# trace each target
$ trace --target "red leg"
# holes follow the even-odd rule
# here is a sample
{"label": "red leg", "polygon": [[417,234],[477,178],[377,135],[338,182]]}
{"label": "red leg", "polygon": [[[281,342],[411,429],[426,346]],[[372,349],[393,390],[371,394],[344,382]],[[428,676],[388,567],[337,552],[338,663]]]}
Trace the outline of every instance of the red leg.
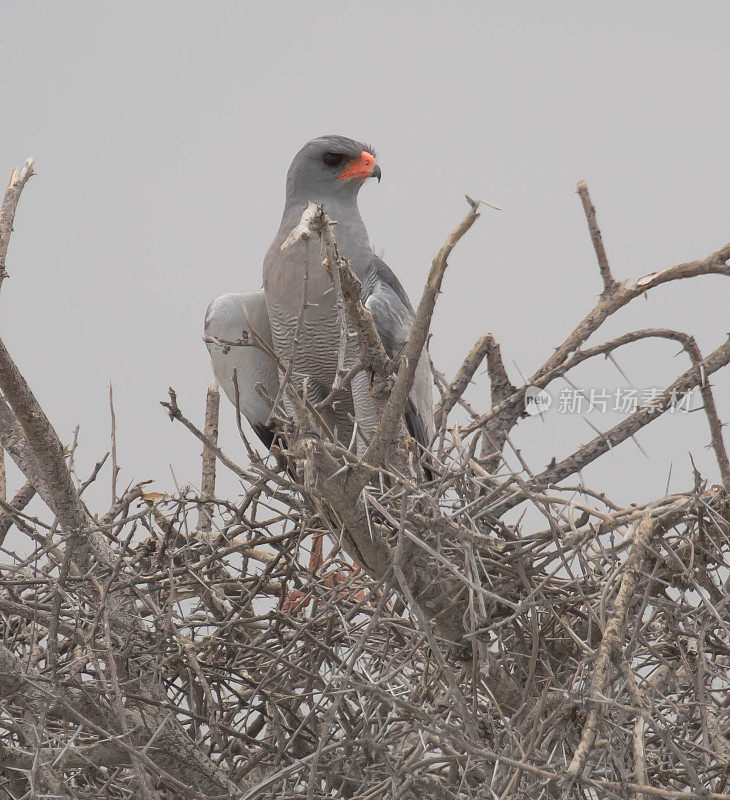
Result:
{"label": "red leg", "polygon": [[309,563],[309,569],[313,574],[323,563],[323,536],[320,531],[315,531],[312,535],[312,548]]}
{"label": "red leg", "polygon": [[[312,545],[308,568],[310,572],[314,573],[323,564],[323,537],[320,532],[316,531],[312,534]],[[305,608],[311,603],[311,596],[300,590],[290,593],[285,599],[282,605],[282,611],[292,611]]]}
{"label": "red leg", "polygon": [[[323,534],[317,531],[312,534],[312,545],[308,568],[313,574],[324,564],[323,551]],[[311,603],[311,595],[300,590],[289,594],[282,605],[282,610],[289,611],[306,608]],[[346,578],[342,572],[338,571],[325,576],[325,587],[332,589],[337,584],[345,582]],[[360,590],[351,595],[342,594],[349,597],[356,602],[362,601],[365,596],[364,590]],[[359,566],[353,562],[352,569],[353,573],[359,571]]]}

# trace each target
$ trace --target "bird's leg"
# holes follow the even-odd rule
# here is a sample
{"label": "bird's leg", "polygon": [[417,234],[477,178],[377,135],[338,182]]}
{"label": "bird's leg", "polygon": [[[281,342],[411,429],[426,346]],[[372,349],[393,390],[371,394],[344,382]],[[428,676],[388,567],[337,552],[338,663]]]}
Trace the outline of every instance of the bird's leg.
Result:
{"label": "bird's leg", "polygon": [[315,573],[318,568],[323,565],[323,534],[319,531],[314,531],[312,534],[312,548],[309,563],[309,568],[310,572]]}
{"label": "bird's leg", "polygon": [[[312,532],[312,545],[308,567],[309,571],[313,574],[323,565],[323,534],[319,531]],[[289,611],[306,608],[311,603],[311,595],[301,590],[296,590],[287,596],[282,606],[282,610]]]}

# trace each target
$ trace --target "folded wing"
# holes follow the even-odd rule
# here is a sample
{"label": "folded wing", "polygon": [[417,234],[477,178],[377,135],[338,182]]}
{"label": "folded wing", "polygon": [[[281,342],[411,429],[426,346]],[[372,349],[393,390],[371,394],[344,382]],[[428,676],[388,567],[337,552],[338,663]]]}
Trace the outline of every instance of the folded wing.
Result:
{"label": "folded wing", "polygon": [[[386,351],[391,358],[398,355],[408,340],[414,320],[414,312],[405,291],[393,271],[377,256],[373,256],[364,276],[362,284],[362,301],[371,314],[377,331]],[[406,412],[406,422],[410,433],[424,448],[428,448],[434,432],[432,382],[427,355],[424,350],[420,357]]]}
{"label": "folded wing", "polygon": [[[267,396],[272,399],[276,396],[278,388],[278,374],[276,365],[270,358],[255,347],[242,346],[230,347],[227,352],[219,345],[206,343],[208,348],[215,377],[231,403],[236,404],[234,373],[237,377],[239,403],[241,412],[266,447],[270,447],[274,437],[274,428],[266,424],[271,408],[271,401],[260,395],[256,388],[259,383]],[[263,291],[245,293],[228,293],[214,299],[206,310],[204,327],[205,335],[228,341],[235,341],[253,330],[271,346],[271,331]]]}

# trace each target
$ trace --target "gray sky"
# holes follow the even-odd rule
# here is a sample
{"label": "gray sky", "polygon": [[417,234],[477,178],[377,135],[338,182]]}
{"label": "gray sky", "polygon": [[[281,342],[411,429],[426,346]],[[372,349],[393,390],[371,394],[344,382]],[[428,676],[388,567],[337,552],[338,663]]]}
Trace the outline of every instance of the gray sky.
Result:
{"label": "gray sky", "polygon": [[[169,423],[158,404],[173,384],[185,411],[199,420],[210,372],[201,334],[203,309],[217,293],[259,287],[263,255],[280,221],[285,170],[300,144],[321,133],[341,133],[373,144],[378,150],[384,181],[364,187],[360,205],[374,243],[417,301],[430,261],[444,237],[465,212],[464,192],[498,203],[502,213],[486,213],[453,255],[435,318],[432,350],[437,366],[452,375],[471,344],[485,330],[496,335],[515,383],[538,367],[594,302],[601,284],[574,184],[588,180],[616,278],[631,279],[683,260],[699,258],[724,244],[730,235],[728,2],[559,3],[435,2],[304,3],[76,2],[52,3],[0,0],[0,66],[4,118],[0,130],[0,179],[32,153],[38,171],[21,200],[0,307],[0,333],[65,441],[81,421],[80,469],[87,473],[108,443],[107,383],[114,382],[122,481],[156,478],[160,489],[171,488],[170,463],[180,481],[198,481],[200,447],[180,426]],[[669,462],[673,462],[672,489],[691,485],[687,451],[715,478],[704,419],[696,414],[661,420],[638,436],[651,461],[629,442],[583,476],[590,482],[607,484],[622,500],[640,500],[664,491]],[[730,328],[728,279],[707,278],[657,290],[610,321],[593,342],[633,328],[664,325],[695,333],[705,354],[718,345]],[[522,423],[516,437],[535,471],[595,435],[581,418],[554,413]],[[674,343],[644,343],[618,358],[637,388],[666,384],[687,365]],[[609,363],[576,372],[576,383],[613,388],[626,384]],[[221,442],[232,455],[244,457],[225,403]],[[719,412],[730,421],[730,373],[716,379]],[[480,410],[488,406],[488,381],[482,376],[469,397]],[[106,476],[97,494],[99,509],[109,497]],[[619,417],[598,415],[593,424],[606,427]]]}

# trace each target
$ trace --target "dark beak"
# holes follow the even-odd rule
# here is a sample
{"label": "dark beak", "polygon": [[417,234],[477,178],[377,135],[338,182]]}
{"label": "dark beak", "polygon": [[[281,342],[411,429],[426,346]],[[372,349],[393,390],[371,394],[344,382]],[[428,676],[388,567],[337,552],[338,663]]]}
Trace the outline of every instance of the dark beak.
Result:
{"label": "dark beak", "polygon": [[381,171],[380,166],[376,164],[373,168],[372,172],[371,177],[377,178],[377,181],[380,182],[381,180]]}

